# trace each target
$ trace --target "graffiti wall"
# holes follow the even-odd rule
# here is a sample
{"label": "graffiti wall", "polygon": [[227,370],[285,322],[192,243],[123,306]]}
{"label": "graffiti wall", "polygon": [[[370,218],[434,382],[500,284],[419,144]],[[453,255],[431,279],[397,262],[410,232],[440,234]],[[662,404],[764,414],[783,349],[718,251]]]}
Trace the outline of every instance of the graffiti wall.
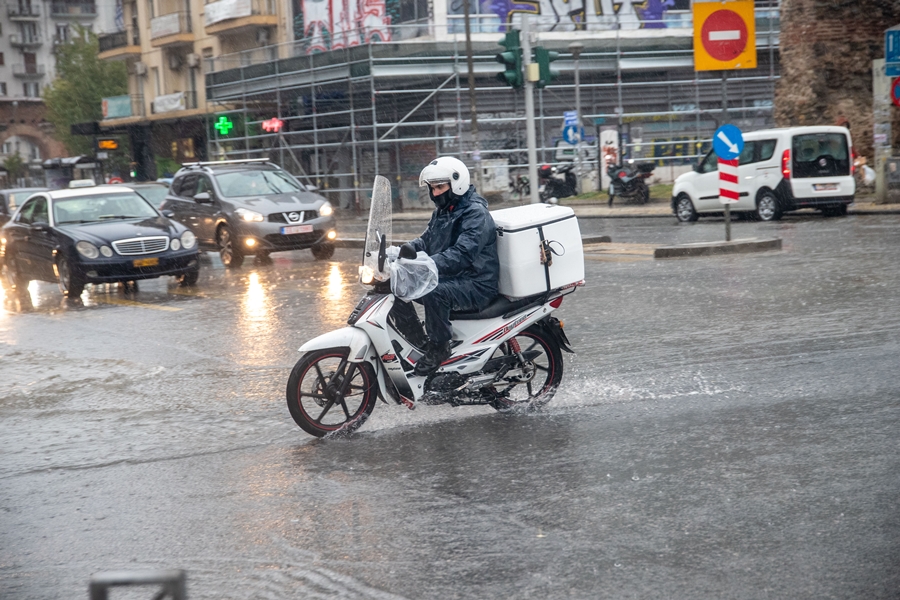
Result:
{"label": "graffiti wall", "polygon": [[294,33],[296,39],[305,39],[307,43],[307,52],[319,52],[350,47],[372,42],[390,41],[392,37],[391,30],[392,17],[390,13],[395,11],[400,0],[295,0],[295,14]]}
{"label": "graffiti wall", "polygon": [[[633,29],[666,28],[666,13],[670,10],[690,10],[690,0],[484,0],[479,8],[480,31],[486,32],[491,21],[496,24],[496,31],[503,31],[522,14],[534,15],[537,30],[550,31],[602,30],[612,28],[618,23],[624,28]],[[459,15],[464,13],[463,0],[449,0],[448,10],[451,15]]]}

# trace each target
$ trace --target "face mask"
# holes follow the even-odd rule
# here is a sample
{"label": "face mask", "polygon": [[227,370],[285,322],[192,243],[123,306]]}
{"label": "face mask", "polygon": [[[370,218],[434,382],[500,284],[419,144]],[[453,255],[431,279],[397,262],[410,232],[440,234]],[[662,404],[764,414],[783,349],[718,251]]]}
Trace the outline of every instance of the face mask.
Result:
{"label": "face mask", "polygon": [[433,191],[429,185],[428,192],[429,190],[429,195],[434,203],[439,209],[443,209],[447,207],[450,203],[451,197],[450,199],[451,190],[449,189],[443,193],[439,195],[434,195]]}

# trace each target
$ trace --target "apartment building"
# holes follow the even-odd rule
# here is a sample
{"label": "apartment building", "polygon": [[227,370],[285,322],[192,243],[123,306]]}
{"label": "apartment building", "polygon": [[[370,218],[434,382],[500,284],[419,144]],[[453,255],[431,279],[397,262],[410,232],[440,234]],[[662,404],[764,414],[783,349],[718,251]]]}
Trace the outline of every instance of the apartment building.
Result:
{"label": "apartment building", "polygon": [[[67,42],[75,33],[76,24],[88,30],[95,30],[98,19],[98,4],[93,0],[51,0],[8,0],[0,12],[0,164],[15,152],[29,164],[30,172],[22,179],[43,179],[40,165],[43,158],[63,155],[65,151],[61,144],[52,137],[52,129],[44,119],[44,107],[41,98],[43,89],[55,78],[55,63],[54,48],[59,44]],[[7,185],[18,184],[7,181]]]}
{"label": "apartment building", "polygon": [[129,134],[142,177],[152,177],[152,157],[162,157],[180,163],[204,158],[206,153],[206,97],[204,81],[204,65],[216,56],[266,47],[289,40],[290,18],[288,4],[278,0],[218,0],[206,3],[201,0],[124,0],[121,6],[121,17],[113,27],[100,33],[100,59],[126,61],[129,75],[129,95],[104,100],[104,119],[100,125],[104,133]]}

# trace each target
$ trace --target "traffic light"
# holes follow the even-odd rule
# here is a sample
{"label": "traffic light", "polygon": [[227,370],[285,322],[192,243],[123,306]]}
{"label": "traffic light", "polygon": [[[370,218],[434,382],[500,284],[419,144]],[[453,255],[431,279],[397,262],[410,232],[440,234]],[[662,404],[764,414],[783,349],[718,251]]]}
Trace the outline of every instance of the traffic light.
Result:
{"label": "traffic light", "polygon": [[517,89],[521,88],[524,83],[524,79],[522,71],[522,55],[520,43],[520,34],[519,30],[511,30],[506,33],[505,38],[498,43],[505,48],[505,51],[501,52],[496,55],[496,61],[505,65],[505,71],[497,74],[498,80]]}
{"label": "traffic light", "polygon": [[551,51],[539,46],[534,48],[534,55],[535,61],[539,66],[539,79],[535,84],[537,88],[542,88],[548,85],[558,78],[559,72],[550,68],[550,63],[558,59],[559,53],[555,51]]}

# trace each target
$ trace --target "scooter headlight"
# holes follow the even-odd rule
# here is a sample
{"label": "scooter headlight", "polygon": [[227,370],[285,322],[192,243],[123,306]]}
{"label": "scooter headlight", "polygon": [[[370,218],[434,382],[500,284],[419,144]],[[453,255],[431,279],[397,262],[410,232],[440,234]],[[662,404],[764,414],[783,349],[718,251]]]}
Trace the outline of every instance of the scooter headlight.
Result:
{"label": "scooter headlight", "polygon": [[373,283],[375,274],[373,269],[368,266],[359,266],[359,274],[360,282],[367,285]]}

